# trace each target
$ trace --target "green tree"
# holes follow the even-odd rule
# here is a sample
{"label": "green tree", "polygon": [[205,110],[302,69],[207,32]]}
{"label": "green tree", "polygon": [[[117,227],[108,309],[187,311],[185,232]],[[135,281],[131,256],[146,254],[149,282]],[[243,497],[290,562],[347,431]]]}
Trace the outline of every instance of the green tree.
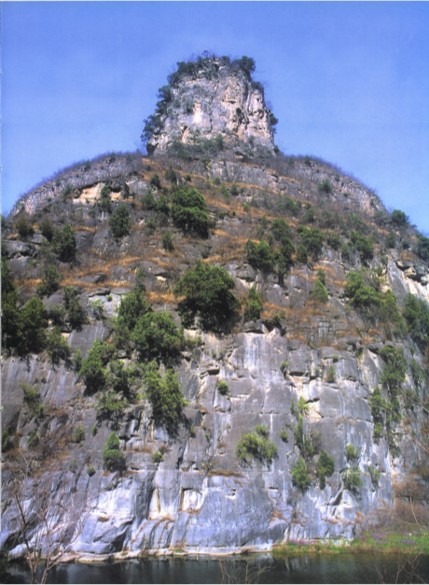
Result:
{"label": "green tree", "polygon": [[62,359],[67,363],[70,359],[71,351],[70,347],[67,342],[61,334],[61,329],[57,326],[55,326],[50,333],[47,338],[47,351],[53,364],[58,365]]}
{"label": "green tree", "polygon": [[159,371],[156,362],[150,362],[146,367],[143,375],[145,392],[152,406],[152,415],[157,424],[164,425],[170,434],[175,434],[182,417],[182,412],[186,402],[181,391],[177,377],[172,369],[167,369],[163,377]]}
{"label": "green tree", "polygon": [[403,211],[394,209],[392,212],[390,218],[391,223],[397,227],[405,227],[408,223],[408,218],[406,214]]}
{"label": "green tree", "polygon": [[300,237],[302,246],[303,246],[307,254],[311,256],[313,260],[317,260],[322,250],[323,242],[323,235],[321,231],[317,228],[302,226],[302,225],[298,227],[298,233]]}
{"label": "green tree", "polygon": [[1,318],[1,330],[2,348],[11,350],[17,347],[18,343],[19,331],[17,325],[19,321],[19,311],[17,305],[18,296],[14,282],[6,259],[2,257],[1,262]]}
{"label": "green tree", "polygon": [[192,187],[180,187],[173,192],[172,201],[172,216],[174,225],[180,228],[184,233],[206,238],[208,238],[210,222],[206,203],[204,197],[199,191]]}
{"label": "green tree", "polygon": [[351,235],[351,239],[353,243],[355,248],[358,252],[360,256],[362,262],[366,263],[373,258],[374,250],[374,243],[372,239],[368,236],[366,236],[357,231],[353,231]]}
{"label": "green tree", "polygon": [[107,380],[107,371],[106,366],[111,356],[111,349],[104,343],[97,339],[93,344],[86,357],[82,361],[79,372],[79,376],[83,379],[87,391],[93,393],[104,388]]}
{"label": "green tree", "polygon": [[262,301],[260,296],[255,287],[252,287],[249,291],[248,296],[245,307],[244,318],[245,321],[255,321],[259,319],[261,315],[262,309]]}
{"label": "green tree", "polygon": [[402,387],[405,377],[407,368],[407,364],[401,347],[396,347],[389,345],[384,345],[380,351],[380,357],[384,360],[385,364],[380,380],[383,387],[388,391],[390,396],[392,399],[397,397]]}
{"label": "green tree", "polygon": [[146,299],[144,291],[140,286],[136,286],[132,291],[122,297],[118,311],[118,315],[115,326],[115,341],[118,347],[127,351],[131,351],[131,335],[139,319],[149,312],[152,312],[150,305]]}
{"label": "green tree", "polygon": [[418,234],[418,238],[416,251],[419,257],[424,260],[429,260],[429,238],[424,236],[420,234]]}
{"label": "green tree", "polygon": [[364,313],[371,314],[380,307],[382,299],[377,285],[373,282],[368,281],[361,272],[351,271],[347,275],[347,280],[345,288],[345,295],[350,298],[350,303],[357,309]]}
{"label": "green tree", "polygon": [[129,234],[131,227],[131,220],[129,211],[126,205],[122,203],[116,209],[112,214],[109,221],[110,228],[112,233],[113,237],[117,240]]}
{"label": "green tree", "polygon": [[26,355],[30,353],[38,353],[44,349],[46,345],[47,339],[46,333],[47,323],[46,313],[42,301],[37,297],[31,297],[24,305],[19,312],[18,327],[18,352],[22,355]]}
{"label": "green tree", "polygon": [[429,345],[429,304],[423,300],[409,293],[405,298],[403,313],[405,319],[411,336],[417,345],[423,350]]}
{"label": "green tree", "polygon": [[321,303],[325,303],[327,302],[329,297],[328,294],[327,290],[324,284],[320,279],[321,278],[317,278],[315,282],[314,286],[311,292],[310,293],[310,297],[314,300]]}
{"label": "green tree", "polygon": [[55,230],[54,226],[51,220],[47,218],[44,218],[41,223],[40,226],[41,232],[44,237],[51,243]]}
{"label": "green tree", "polygon": [[275,262],[275,255],[268,243],[263,240],[257,243],[250,240],[248,240],[245,250],[246,252],[248,262],[254,269],[259,270],[266,276],[274,270]]}
{"label": "green tree", "polygon": [[52,239],[52,246],[59,260],[63,262],[71,262],[75,260],[77,247],[74,233],[70,225],[66,224],[63,228],[55,230]]}
{"label": "green tree", "polygon": [[99,200],[98,200],[97,204],[100,210],[106,212],[110,214],[112,210],[111,194],[111,190],[110,186],[106,184],[107,185],[104,185],[101,191]]}
{"label": "green tree", "polygon": [[28,236],[32,236],[34,234],[34,230],[33,226],[27,216],[21,216],[16,222],[14,226],[17,230],[19,234],[19,235],[22,239],[26,239]]}
{"label": "green tree", "polygon": [[66,318],[70,325],[74,329],[80,330],[87,319],[85,310],[81,305],[79,301],[79,297],[78,292],[76,288],[71,286],[65,286],[64,289],[64,304],[66,312]]}
{"label": "green tree", "polygon": [[142,361],[149,361],[154,360],[168,364],[174,362],[178,358],[183,342],[183,332],[179,330],[171,316],[167,311],[152,312],[152,310],[139,318],[132,332],[131,338]]}
{"label": "green tree", "polygon": [[219,332],[230,326],[232,321],[235,317],[240,303],[231,291],[235,286],[234,280],[224,268],[207,264],[199,261],[193,270],[188,270],[179,281],[174,294],[186,297],[179,304],[179,311],[185,326],[190,326],[197,318],[202,329]]}
{"label": "green tree", "polygon": [[37,294],[42,297],[51,295],[58,290],[62,277],[61,273],[55,264],[46,264],[43,270],[43,274],[41,283],[37,286]]}

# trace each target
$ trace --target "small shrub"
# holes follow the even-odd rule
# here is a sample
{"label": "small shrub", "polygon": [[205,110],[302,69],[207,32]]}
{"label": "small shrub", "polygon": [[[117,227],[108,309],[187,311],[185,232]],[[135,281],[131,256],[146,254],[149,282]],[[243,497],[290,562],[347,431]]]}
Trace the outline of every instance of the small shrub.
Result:
{"label": "small shrub", "polygon": [[229,390],[229,388],[227,382],[224,380],[218,381],[217,388],[220,394],[224,396],[228,394]]}
{"label": "small shrub", "polygon": [[156,188],[154,189],[161,190],[162,188],[161,181],[159,176],[158,174],[154,174],[151,178],[149,183],[151,187]]}
{"label": "small shrub", "polygon": [[40,225],[41,232],[44,237],[50,242],[51,242],[55,231],[55,229],[50,219],[44,218],[46,219],[43,219]]}
{"label": "small shrub", "polygon": [[105,419],[111,421],[116,425],[121,417],[127,404],[126,400],[122,398],[115,392],[111,390],[101,392],[96,405],[97,417],[99,419]]}
{"label": "small shrub", "polygon": [[152,416],[156,423],[164,425],[170,434],[175,434],[182,417],[182,410],[186,403],[182,393],[180,387],[177,377],[172,370],[166,370],[163,377],[159,372],[155,362],[151,362],[146,367],[143,375],[145,392],[152,406]]}
{"label": "small shrub", "polygon": [[390,216],[390,222],[395,226],[401,228],[399,227],[404,227],[408,225],[408,217],[403,211],[394,209],[396,210],[393,210]]}
{"label": "small shrub", "polygon": [[52,239],[52,247],[58,258],[62,262],[71,262],[75,260],[77,247],[76,240],[71,226],[67,224],[63,228],[55,230]]}
{"label": "small shrub", "polygon": [[429,260],[429,238],[422,236],[424,235],[418,234],[418,240],[417,245],[416,252],[419,257],[424,260]]}
{"label": "small shrub", "polygon": [[429,305],[426,301],[411,294],[408,294],[405,298],[403,314],[407,324],[411,336],[415,343],[423,350],[429,345]]}
{"label": "small shrub", "polygon": [[342,475],[344,487],[349,491],[354,492],[358,491],[362,484],[361,473],[359,467],[351,467],[346,470]]}
{"label": "small shrub", "polygon": [[64,304],[66,312],[66,318],[72,328],[73,329],[80,330],[85,323],[87,319],[85,309],[79,304],[78,292],[76,288],[71,286],[65,286],[64,289]]}
{"label": "small shrub", "polygon": [[116,241],[130,233],[131,225],[131,220],[129,211],[126,205],[122,203],[115,210],[110,217],[109,222],[111,232]]}
{"label": "small shrub", "polygon": [[282,429],[279,434],[279,435],[281,439],[284,443],[288,443],[289,439],[288,433],[287,429]]}
{"label": "small shrub", "polygon": [[112,211],[111,192],[110,186],[106,184],[107,185],[104,185],[101,191],[99,200],[97,201],[97,205],[100,210],[109,213]]}
{"label": "small shrub", "polygon": [[157,464],[163,461],[163,454],[159,449],[152,454],[152,462],[156,464]]}
{"label": "small shrub", "polygon": [[79,376],[82,377],[86,387],[86,390],[92,393],[102,389],[105,385],[107,377],[106,365],[110,357],[110,350],[104,343],[97,339],[93,344],[86,358],[82,360],[82,363],[79,372]]}
{"label": "small shrub", "polygon": [[261,315],[263,305],[261,298],[255,287],[253,287],[249,290],[248,297],[246,303],[244,315],[244,321],[254,321],[259,319]]}
{"label": "small shrub", "polygon": [[41,283],[37,286],[37,294],[42,297],[51,295],[59,289],[59,285],[61,281],[62,277],[61,273],[57,267],[53,264],[48,264],[44,269]]}
{"label": "small shrub", "polygon": [[97,320],[103,320],[104,318],[104,306],[103,302],[99,299],[96,300],[91,302],[90,304],[93,317]]}
{"label": "small shrub", "polygon": [[29,411],[32,416],[38,418],[43,416],[43,407],[39,391],[37,388],[27,383],[21,383],[20,386],[24,394],[24,401]]}
{"label": "small shrub", "polygon": [[362,262],[366,263],[373,257],[374,251],[374,243],[372,239],[368,236],[366,236],[357,231],[353,231],[351,235],[351,239],[353,244],[355,248],[359,254]]}
{"label": "small shrub", "polygon": [[47,344],[46,348],[49,356],[53,365],[58,365],[62,359],[63,360],[68,363],[70,358],[71,353],[71,349],[66,340],[61,334],[60,328],[55,326],[47,338]]}
{"label": "small shrub", "polygon": [[373,466],[369,466],[368,469],[372,482],[374,486],[378,486],[381,475],[381,473],[380,469]]}
{"label": "small shrub", "polygon": [[286,378],[288,370],[289,366],[289,362],[287,361],[282,361],[281,365],[280,366],[280,370],[284,377],[285,376]]}
{"label": "small shrub", "polygon": [[333,364],[329,366],[328,367],[326,373],[326,382],[329,383],[335,383],[336,379],[336,370],[334,365]]}
{"label": "small shrub", "polygon": [[305,491],[310,485],[311,481],[309,472],[307,466],[307,464],[303,457],[299,457],[299,458],[292,468],[291,471],[292,479],[292,483],[302,491]]}
{"label": "small shrub", "polygon": [[105,447],[103,451],[103,458],[105,467],[110,471],[121,471],[125,470],[126,466],[125,458],[120,448],[120,442],[118,437],[116,433],[112,432],[109,436],[106,442]]}
{"label": "small shrub", "polygon": [[298,233],[300,237],[302,246],[301,251],[307,256],[311,256],[313,260],[317,260],[321,253],[323,245],[323,234],[318,228],[314,227],[308,227],[300,225],[298,228]]}
{"label": "small shrub", "polygon": [[315,282],[314,286],[311,292],[310,293],[310,297],[317,302],[321,303],[325,303],[328,301],[329,297],[328,292],[323,282],[318,278]]}
{"label": "small shrub", "polygon": [[262,424],[257,424],[255,428],[255,432],[259,435],[265,438],[267,438],[269,433],[268,430],[267,426]]}
{"label": "small shrub", "polygon": [[31,223],[27,217],[23,216],[17,220],[14,227],[18,231],[19,235],[22,239],[26,239],[28,237],[33,235],[34,233],[34,229]]}
{"label": "small shrub", "polygon": [[18,330],[17,337],[18,353],[21,355],[27,355],[33,352],[38,353],[46,347],[47,338],[46,333],[47,322],[45,308],[40,298],[36,297],[31,297],[24,305],[18,313],[18,321],[17,326]]}
{"label": "small shrub", "polygon": [[319,192],[323,194],[331,194],[333,191],[333,187],[331,183],[328,179],[326,179],[321,182],[319,182],[318,187]]}
{"label": "small shrub", "polygon": [[34,449],[39,445],[40,441],[37,431],[38,430],[34,430],[30,432],[28,439],[28,448],[30,449]]}
{"label": "small shrub", "polygon": [[85,439],[85,433],[83,427],[80,425],[74,429],[72,436],[72,442],[78,444],[84,441]]}
{"label": "small shrub", "polygon": [[357,448],[350,444],[347,444],[345,449],[346,457],[347,461],[357,460],[359,457]]}
{"label": "small shrub", "polygon": [[241,463],[248,465],[254,460],[257,460],[261,462],[270,463],[277,457],[278,453],[276,445],[272,441],[268,439],[268,429],[263,425],[257,425],[254,431],[243,435],[236,447],[236,454]]}
{"label": "small shrub", "polygon": [[162,245],[165,251],[173,251],[174,249],[174,244],[171,232],[169,231],[168,231],[163,234],[162,239]]}
{"label": "small shrub", "polygon": [[89,477],[91,477],[97,472],[92,464],[87,466],[87,473]]}
{"label": "small shrub", "polygon": [[334,472],[334,462],[333,458],[328,455],[325,451],[321,451],[318,461],[317,466],[317,475],[319,479],[321,489],[324,489],[325,485],[325,478],[331,476]]}

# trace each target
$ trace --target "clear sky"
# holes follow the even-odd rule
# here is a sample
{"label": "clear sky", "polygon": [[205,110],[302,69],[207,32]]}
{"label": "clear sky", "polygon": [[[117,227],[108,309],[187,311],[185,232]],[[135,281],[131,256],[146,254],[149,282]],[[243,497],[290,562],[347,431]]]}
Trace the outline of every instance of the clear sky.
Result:
{"label": "clear sky", "polygon": [[133,151],[141,147],[140,136],[144,119],[154,111],[157,92],[177,63],[205,50],[230,57],[252,56],[256,62],[255,79],[265,83],[267,99],[279,121],[275,142],[285,154],[318,156],[337,165],[376,191],[388,209],[403,209],[420,231],[429,236],[429,3],[423,2],[9,2],[2,3],[2,213],[7,214],[19,196],[63,167],[110,151]]}

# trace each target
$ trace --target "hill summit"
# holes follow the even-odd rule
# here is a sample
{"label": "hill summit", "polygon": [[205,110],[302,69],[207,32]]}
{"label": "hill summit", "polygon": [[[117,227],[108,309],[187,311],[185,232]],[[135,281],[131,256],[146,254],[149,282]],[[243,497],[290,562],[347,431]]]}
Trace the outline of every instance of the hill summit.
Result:
{"label": "hill summit", "polygon": [[169,76],[167,85],[159,90],[156,112],[146,120],[143,137],[147,142],[147,149],[150,154],[158,155],[170,151],[178,153],[185,151],[192,152],[192,148],[204,141],[206,145],[211,141],[213,150],[236,149],[237,155],[241,150],[248,154],[263,150],[273,153],[275,149],[273,138],[276,119],[265,103],[263,86],[251,78],[256,65],[250,57],[233,60],[229,58],[204,55],[191,62],[179,62],[176,72]]}

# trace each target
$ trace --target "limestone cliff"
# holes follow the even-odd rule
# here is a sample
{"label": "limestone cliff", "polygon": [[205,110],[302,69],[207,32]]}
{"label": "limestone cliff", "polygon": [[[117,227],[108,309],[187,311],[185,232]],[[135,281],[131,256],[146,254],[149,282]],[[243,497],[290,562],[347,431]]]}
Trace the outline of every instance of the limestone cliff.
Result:
{"label": "limestone cliff", "polygon": [[[14,555],[26,553],[18,504],[22,504],[31,542],[45,551],[58,542],[65,551],[85,558],[94,555],[132,556],[143,552],[235,552],[248,549],[264,550],[287,540],[349,539],[369,525],[393,520],[411,530],[417,514],[420,525],[428,522],[427,426],[428,402],[429,283],[428,242],[399,214],[389,214],[372,191],[330,165],[310,158],[285,157],[274,151],[271,121],[260,88],[251,80],[251,63],[204,57],[179,70],[171,79],[167,103],[159,108],[149,141],[152,157],[114,155],[74,167],[34,190],[18,204],[5,226],[3,249],[14,285],[6,278],[6,322],[2,376],[3,488],[2,546]],[[137,332],[120,329],[117,318],[131,291],[141,291],[154,314],[167,312],[184,337],[174,362],[159,360],[159,376],[173,370],[186,403],[174,429],[158,417],[145,379],[154,341],[139,349]],[[237,305],[235,318],[216,331],[188,321],[178,307],[183,297],[175,293],[177,282],[199,262],[222,267],[232,279]],[[98,339],[101,379],[98,386],[88,386],[82,366]],[[106,443],[114,431],[120,445],[113,448],[120,464],[115,470],[106,461]],[[9,315],[40,336],[38,348],[21,328],[15,337]],[[44,316],[36,312],[35,291],[43,301]],[[133,322],[150,309],[141,301]],[[33,324],[38,314],[45,335]],[[53,284],[51,266],[61,275]]]}
{"label": "limestone cliff", "polygon": [[228,58],[204,57],[190,63],[179,63],[178,71],[170,77],[170,84],[159,91],[161,99],[158,103],[157,112],[148,120],[146,128],[148,134],[147,151],[158,156],[168,150],[197,145],[202,141],[210,141],[221,150],[235,148],[248,153],[262,149],[274,153],[273,130],[274,116],[265,103],[263,86],[252,80],[251,73],[254,67],[253,61],[248,58],[232,61]]}

